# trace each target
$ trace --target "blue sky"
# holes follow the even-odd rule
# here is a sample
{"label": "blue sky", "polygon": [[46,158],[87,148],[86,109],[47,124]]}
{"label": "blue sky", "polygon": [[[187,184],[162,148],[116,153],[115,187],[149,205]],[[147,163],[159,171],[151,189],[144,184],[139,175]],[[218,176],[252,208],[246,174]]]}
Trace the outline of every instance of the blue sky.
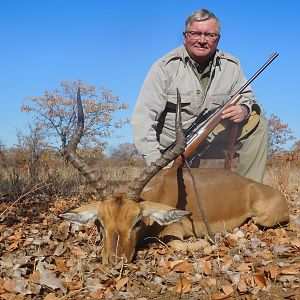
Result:
{"label": "blue sky", "polygon": [[[283,123],[287,123],[297,138],[300,139],[300,128],[299,123],[300,109],[298,92],[300,61],[298,57],[300,20],[299,15],[300,1],[291,0],[281,1],[255,0],[251,1],[225,0],[194,1],[190,0],[122,0],[0,0],[0,28],[1,36],[0,59],[0,99],[1,103],[0,116],[0,138],[6,146],[12,146],[16,141],[16,128],[24,130],[31,120],[29,115],[19,110],[24,97],[32,97],[41,96],[44,91],[56,88],[60,81],[78,79],[111,89],[115,95],[119,96],[130,108],[123,116],[130,117],[144,78],[154,61],[182,43],[182,34],[186,17],[196,9],[207,8],[216,14],[222,23],[222,35],[219,48],[238,57],[248,78],[266,61],[271,53],[278,52],[279,56],[255,81],[252,85],[258,100],[263,106],[267,114],[273,113],[280,117]],[[133,142],[130,125],[119,131],[120,139],[112,138],[110,143]]]}

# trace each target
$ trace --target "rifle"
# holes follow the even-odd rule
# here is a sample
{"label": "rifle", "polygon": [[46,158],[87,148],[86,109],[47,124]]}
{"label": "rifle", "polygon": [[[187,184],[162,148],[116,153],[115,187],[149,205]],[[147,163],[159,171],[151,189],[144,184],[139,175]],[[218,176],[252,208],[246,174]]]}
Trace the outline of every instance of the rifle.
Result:
{"label": "rifle", "polygon": [[[208,119],[210,117],[211,113],[206,107],[204,110],[200,112],[196,119],[188,128],[183,130],[186,142],[187,141],[189,141],[192,137],[194,134],[194,132],[198,126]],[[177,141],[175,141],[171,143],[171,144],[161,151],[162,155],[170,149],[173,148],[176,142]],[[177,90],[177,99],[179,96],[179,102],[180,100],[180,95],[178,89]]]}
{"label": "rifle", "polygon": [[[196,131],[192,132],[190,130],[187,141],[187,145],[183,154],[176,159],[173,164],[171,168],[177,168],[181,166],[187,158],[191,156],[192,154],[197,148],[207,137],[214,129],[218,125],[221,120],[222,114],[224,110],[228,108],[237,104],[242,97],[242,93],[245,88],[249,86],[251,82],[255,80],[279,54],[274,52],[270,57],[266,63],[242,86],[224,106],[209,117],[207,121]],[[189,127],[193,127],[193,129],[198,125],[194,123]],[[207,111],[206,114],[210,114]]]}

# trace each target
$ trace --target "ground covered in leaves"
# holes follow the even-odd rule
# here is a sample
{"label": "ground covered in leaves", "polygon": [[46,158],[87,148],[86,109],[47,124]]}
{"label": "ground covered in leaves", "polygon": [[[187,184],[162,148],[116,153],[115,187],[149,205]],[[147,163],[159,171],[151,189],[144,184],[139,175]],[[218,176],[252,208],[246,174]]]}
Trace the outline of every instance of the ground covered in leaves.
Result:
{"label": "ground covered in leaves", "polygon": [[[263,231],[250,222],[230,233],[225,232],[217,235],[215,244],[198,251],[175,252],[154,238],[155,243],[138,251],[135,261],[130,264],[121,263],[112,269],[102,265],[100,260],[101,242],[98,232],[93,226],[78,230],[67,222],[56,217],[68,207],[77,205],[78,199],[50,199],[46,196],[37,196],[33,199],[20,202],[9,208],[2,202],[0,210],[7,212],[0,225],[0,299],[43,299],[47,300],[66,299],[137,299],[142,300],[155,299],[300,299],[300,234],[294,228],[284,227]],[[294,202],[290,210],[294,215],[299,214],[299,203]]]}

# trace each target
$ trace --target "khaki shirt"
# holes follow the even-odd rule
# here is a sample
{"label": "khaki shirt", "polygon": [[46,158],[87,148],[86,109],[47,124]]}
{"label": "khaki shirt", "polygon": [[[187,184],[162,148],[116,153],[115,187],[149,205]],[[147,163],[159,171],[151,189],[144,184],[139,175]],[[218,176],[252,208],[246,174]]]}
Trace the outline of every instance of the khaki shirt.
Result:
{"label": "khaki shirt", "polygon": [[[246,81],[238,59],[225,52],[217,51],[211,66],[210,77],[206,88],[204,89],[194,64],[187,52],[184,45],[182,45],[161,58],[152,67],[147,75],[140,92],[132,117],[132,129],[137,149],[143,156],[148,164],[158,159],[161,155],[161,151],[175,140],[175,114],[177,98],[176,95],[176,88],[180,91],[182,106],[182,118],[183,128],[188,128],[200,113],[206,108],[213,111],[222,107],[239,89]],[[252,89],[248,86],[242,94],[243,96],[239,103],[247,106],[250,112],[255,109],[260,114],[260,109],[255,99]]]}

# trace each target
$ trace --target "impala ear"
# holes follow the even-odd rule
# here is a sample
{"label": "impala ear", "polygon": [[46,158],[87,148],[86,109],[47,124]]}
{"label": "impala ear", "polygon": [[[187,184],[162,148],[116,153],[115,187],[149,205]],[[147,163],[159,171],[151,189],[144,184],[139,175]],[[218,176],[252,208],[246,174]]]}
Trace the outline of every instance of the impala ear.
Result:
{"label": "impala ear", "polygon": [[86,225],[93,222],[97,219],[98,213],[92,212],[82,212],[80,213],[72,211],[69,211],[58,216],[69,221],[72,223],[82,226]]}
{"label": "impala ear", "polygon": [[86,225],[95,221],[98,217],[98,212],[102,202],[98,201],[100,202],[96,202],[81,206],[80,207],[75,209],[59,215],[59,217],[60,217],[69,221],[72,223],[82,226]]}
{"label": "impala ear", "polygon": [[144,201],[140,203],[142,208],[142,214],[144,218],[149,218],[148,224],[146,225],[150,225],[155,221],[160,225],[169,225],[171,224],[179,221],[186,217],[190,216],[192,214],[189,212],[185,211],[176,209],[170,206],[163,204],[156,203],[148,201]]}

